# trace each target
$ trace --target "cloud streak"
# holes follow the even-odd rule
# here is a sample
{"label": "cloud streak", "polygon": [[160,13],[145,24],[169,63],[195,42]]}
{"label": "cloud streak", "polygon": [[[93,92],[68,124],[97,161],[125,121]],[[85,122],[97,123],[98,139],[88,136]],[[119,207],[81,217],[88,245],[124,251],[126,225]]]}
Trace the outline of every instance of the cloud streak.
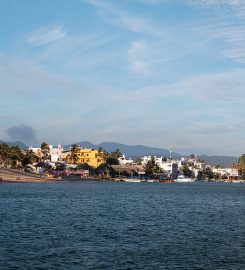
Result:
{"label": "cloud streak", "polygon": [[164,29],[151,21],[148,20],[139,16],[133,15],[132,15],[127,11],[121,8],[115,6],[106,1],[102,0],[88,0],[88,3],[92,5],[97,8],[99,12],[98,14],[102,16],[103,16],[104,19],[109,21],[119,26],[132,32],[137,33],[146,34],[152,36],[162,36],[164,32]]}
{"label": "cloud streak", "polygon": [[28,42],[33,44],[36,45],[45,45],[62,39],[66,37],[66,33],[61,26],[58,26],[54,27],[45,27],[41,28],[35,32],[30,35],[28,39]]}

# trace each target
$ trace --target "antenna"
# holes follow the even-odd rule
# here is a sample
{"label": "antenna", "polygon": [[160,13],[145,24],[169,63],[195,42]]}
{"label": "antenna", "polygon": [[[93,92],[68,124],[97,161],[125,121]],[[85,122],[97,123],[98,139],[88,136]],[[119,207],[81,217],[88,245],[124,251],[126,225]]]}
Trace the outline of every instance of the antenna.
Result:
{"label": "antenna", "polygon": [[169,155],[170,159],[172,159],[172,155],[173,151],[172,150],[173,146],[172,145],[169,147],[169,151],[170,157]]}

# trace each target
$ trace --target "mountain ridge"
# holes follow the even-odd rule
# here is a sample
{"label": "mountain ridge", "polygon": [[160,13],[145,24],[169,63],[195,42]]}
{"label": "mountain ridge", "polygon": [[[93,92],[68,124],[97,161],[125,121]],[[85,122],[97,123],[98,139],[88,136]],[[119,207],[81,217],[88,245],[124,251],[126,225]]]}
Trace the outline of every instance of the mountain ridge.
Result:
{"label": "mountain ridge", "polygon": [[[128,157],[132,157],[134,158],[142,156],[147,155],[166,156],[165,157],[170,155],[170,152],[168,150],[159,148],[146,146],[142,145],[128,145],[120,143],[110,142],[103,142],[96,145],[88,141],[82,141],[75,144],[79,145],[84,148],[90,148],[97,149],[101,147],[106,150],[106,151],[111,152],[118,148],[124,154]],[[231,166],[238,161],[238,157],[233,156],[211,155],[206,155],[202,154],[204,155],[198,155],[199,160],[203,160],[210,165],[218,165],[226,167],[230,167]],[[173,152],[172,155],[171,153],[172,158],[179,159],[182,157],[188,156],[182,154]],[[65,145],[64,148],[69,149],[69,148],[72,144],[68,145]]]}
{"label": "mountain ridge", "polygon": [[[103,142],[98,144],[94,144],[88,141],[82,141],[80,142],[74,143],[84,148],[88,148],[97,149],[101,147],[107,151],[111,152],[117,149],[121,149],[119,150],[128,157],[135,158],[146,155],[165,156],[165,157],[170,155],[169,151],[165,149],[155,147],[151,147],[142,145],[129,145],[120,143],[112,142]],[[210,165],[218,165],[226,167],[230,167],[231,166],[238,161],[238,157],[231,156],[213,155],[206,155],[198,155],[199,159],[204,161]],[[18,145],[21,149],[26,150],[28,149],[28,146],[23,143],[19,141],[13,142],[6,142],[0,139],[0,143],[5,143],[11,146]],[[173,152],[171,155],[173,159],[179,159],[186,156],[188,156]],[[69,149],[72,144],[63,145],[64,149]]]}

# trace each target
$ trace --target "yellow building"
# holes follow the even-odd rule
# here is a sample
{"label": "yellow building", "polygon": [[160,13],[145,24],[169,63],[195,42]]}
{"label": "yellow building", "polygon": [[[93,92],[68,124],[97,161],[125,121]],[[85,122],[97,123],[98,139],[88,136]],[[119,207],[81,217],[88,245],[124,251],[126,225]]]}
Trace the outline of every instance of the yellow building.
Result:
{"label": "yellow building", "polygon": [[[99,155],[98,150],[92,149],[79,149],[76,153],[77,159],[76,163],[86,163],[90,166],[97,168],[100,164],[105,163],[105,160]],[[66,160],[68,163],[72,163],[71,158],[70,160],[70,156],[67,152],[66,154]]]}

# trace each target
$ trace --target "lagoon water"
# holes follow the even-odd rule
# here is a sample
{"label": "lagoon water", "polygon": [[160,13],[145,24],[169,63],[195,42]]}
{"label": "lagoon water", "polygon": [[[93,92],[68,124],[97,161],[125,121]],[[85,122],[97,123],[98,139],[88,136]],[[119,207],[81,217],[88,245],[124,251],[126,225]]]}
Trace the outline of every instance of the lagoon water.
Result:
{"label": "lagoon water", "polygon": [[150,269],[183,269],[188,270],[197,269],[224,270],[245,269],[245,184],[215,183],[191,183],[187,184],[169,183],[129,183],[72,181],[68,182],[32,184],[0,184],[0,269],[97,269]]}

